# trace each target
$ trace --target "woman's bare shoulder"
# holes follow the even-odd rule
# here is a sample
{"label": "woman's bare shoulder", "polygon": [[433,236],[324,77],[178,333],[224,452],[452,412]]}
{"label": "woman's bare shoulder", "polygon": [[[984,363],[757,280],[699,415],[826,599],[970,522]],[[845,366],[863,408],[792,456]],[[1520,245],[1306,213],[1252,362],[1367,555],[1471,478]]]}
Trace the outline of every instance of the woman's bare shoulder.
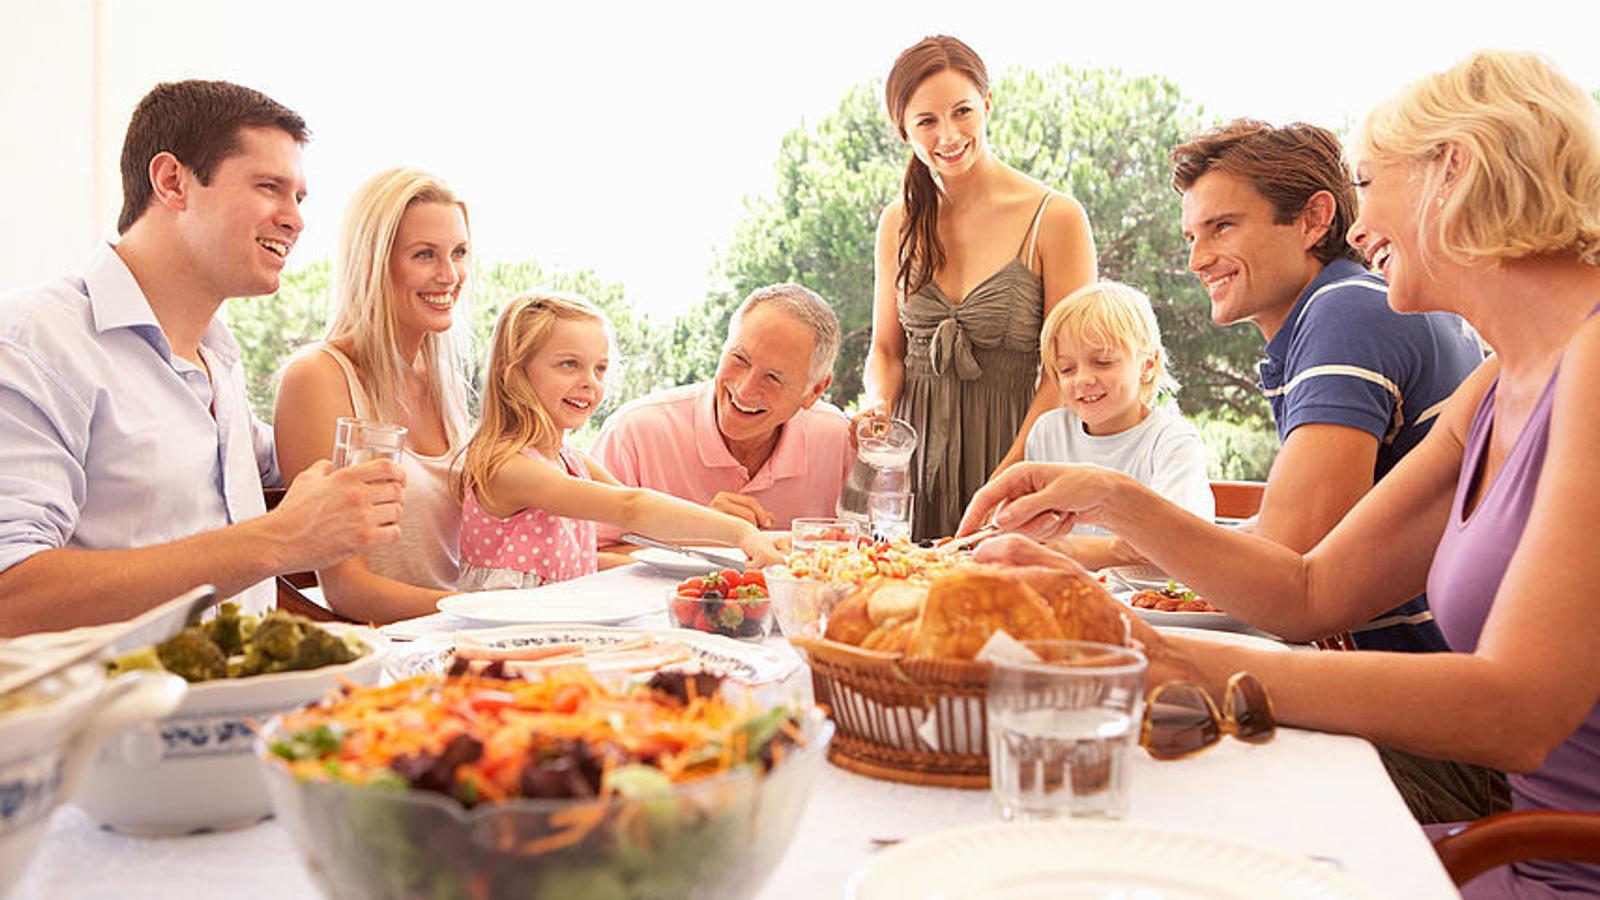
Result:
{"label": "woman's bare shoulder", "polygon": [[343,369],[331,355],[321,350],[321,345],[314,345],[296,352],[285,365],[282,372],[279,390],[280,399],[285,392],[302,396],[335,393],[347,399],[349,389]]}
{"label": "woman's bare shoulder", "polygon": [[898,198],[893,200],[884,208],[879,217],[879,229],[892,227],[897,229],[903,221],[905,216],[904,204],[903,199]]}

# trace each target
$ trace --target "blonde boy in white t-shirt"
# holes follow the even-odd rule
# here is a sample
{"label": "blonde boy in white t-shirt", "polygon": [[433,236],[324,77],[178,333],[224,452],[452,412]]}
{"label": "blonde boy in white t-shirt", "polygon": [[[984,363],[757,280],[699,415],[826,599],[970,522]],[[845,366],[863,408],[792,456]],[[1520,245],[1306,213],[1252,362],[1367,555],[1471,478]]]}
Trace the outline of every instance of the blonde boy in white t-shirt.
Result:
{"label": "blonde boy in white t-shirt", "polygon": [[[1207,453],[1197,430],[1179,415],[1175,405],[1155,405],[1160,394],[1175,392],[1178,386],[1168,371],[1159,326],[1148,298],[1135,288],[1105,280],[1080,288],[1054,307],[1041,329],[1041,357],[1044,370],[1059,386],[1062,406],[1040,416],[1027,436],[1025,447],[1026,460],[1097,465],[1126,473],[1168,499],[1208,521],[1214,517],[1214,504],[1207,473]],[[1079,524],[1074,530],[1075,554],[1088,558],[1093,542],[1077,541],[1079,535],[1105,535],[1102,529]]]}

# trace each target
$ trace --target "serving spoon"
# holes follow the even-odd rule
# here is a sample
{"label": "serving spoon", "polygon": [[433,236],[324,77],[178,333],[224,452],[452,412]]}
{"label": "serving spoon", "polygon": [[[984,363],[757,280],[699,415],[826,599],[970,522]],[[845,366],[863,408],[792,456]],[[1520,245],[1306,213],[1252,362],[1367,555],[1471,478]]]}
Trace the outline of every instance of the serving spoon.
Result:
{"label": "serving spoon", "polygon": [[19,669],[0,675],[0,695],[20,689],[79,662],[107,651],[118,654],[165,641],[186,627],[196,623],[203,612],[216,604],[219,599],[212,585],[201,585],[130,620],[92,629],[78,641],[66,645]]}

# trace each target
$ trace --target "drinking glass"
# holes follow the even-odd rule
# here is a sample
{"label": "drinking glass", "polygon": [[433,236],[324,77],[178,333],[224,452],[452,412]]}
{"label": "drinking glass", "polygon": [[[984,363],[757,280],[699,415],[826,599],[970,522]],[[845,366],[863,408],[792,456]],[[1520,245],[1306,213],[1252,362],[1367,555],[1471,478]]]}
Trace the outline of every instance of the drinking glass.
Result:
{"label": "drinking glass", "polygon": [[1024,641],[1039,661],[993,661],[986,710],[992,794],[1001,820],[1010,821],[1064,816],[1120,819],[1128,811],[1128,757],[1138,737],[1144,696],[1142,687],[1147,661],[1139,651],[1109,644],[1079,641]]}
{"label": "drinking glass", "polygon": [[336,433],[332,456],[333,467],[337,469],[366,462],[373,459],[388,459],[396,463],[400,462],[407,431],[406,427],[341,416],[336,423]]}
{"label": "drinking glass", "polygon": [[886,540],[909,540],[911,536],[915,493],[902,491],[874,491],[868,493],[868,518],[873,537]]}
{"label": "drinking glass", "polygon": [[845,549],[853,546],[861,531],[856,522],[841,518],[819,518],[794,518],[791,523],[791,548],[795,551],[812,551],[825,548]]}

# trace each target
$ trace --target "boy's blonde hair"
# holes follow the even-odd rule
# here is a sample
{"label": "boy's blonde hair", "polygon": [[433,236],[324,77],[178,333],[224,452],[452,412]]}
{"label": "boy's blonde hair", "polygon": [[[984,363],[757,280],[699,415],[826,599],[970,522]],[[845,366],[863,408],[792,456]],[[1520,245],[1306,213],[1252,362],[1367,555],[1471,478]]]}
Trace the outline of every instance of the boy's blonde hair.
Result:
{"label": "boy's blonde hair", "polygon": [[[1484,50],[1473,53],[1456,66],[1413,83],[1370,113],[1351,149],[1356,160],[1431,162],[1420,193],[1419,226],[1436,234],[1446,255],[1461,262],[1474,258],[1512,258],[1548,254],[1574,254],[1589,265],[1600,265],[1600,108],[1546,59],[1533,53]],[[1459,167],[1454,190],[1443,192],[1449,170]]]}
{"label": "boy's blonde hair", "polygon": [[1150,372],[1141,377],[1139,395],[1141,403],[1149,407],[1162,392],[1176,393],[1180,386],[1169,372],[1159,326],[1148,296],[1129,286],[1115,281],[1101,281],[1084,286],[1066,297],[1052,309],[1041,328],[1040,349],[1044,369],[1059,387],[1059,374],[1054,364],[1056,339],[1064,336],[1079,343],[1097,347],[1122,349],[1132,355],[1153,357],[1154,364]]}
{"label": "boy's blonde hair", "polygon": [[467,446],[457,491],[458,497],[468,487],[480,490],[505,463],[526,447],[544,447],[558,445],[562,434],[540,402],[526,371],[529,361],[545,343],[558,321],[598,320],[609,331],[611,326],[601,310],[579,296],[537,292],[520,295],[507,303],[496,324],[482,392],[481,420]]}

